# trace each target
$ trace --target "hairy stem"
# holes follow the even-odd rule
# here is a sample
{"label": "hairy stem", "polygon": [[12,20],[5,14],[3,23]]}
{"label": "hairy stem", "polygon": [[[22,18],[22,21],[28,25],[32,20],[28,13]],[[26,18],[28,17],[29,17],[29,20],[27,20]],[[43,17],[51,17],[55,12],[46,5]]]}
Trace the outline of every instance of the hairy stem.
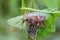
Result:
{"label": "hairy stem", "polygon": [[19,9],[24,10],[33,11],[37,12],[48,13],[60,13],[60,11],[51,11],[52,10],[54,9],[49,10],[49,11],[43,10],[41,10],[30,8],[23,7]]}

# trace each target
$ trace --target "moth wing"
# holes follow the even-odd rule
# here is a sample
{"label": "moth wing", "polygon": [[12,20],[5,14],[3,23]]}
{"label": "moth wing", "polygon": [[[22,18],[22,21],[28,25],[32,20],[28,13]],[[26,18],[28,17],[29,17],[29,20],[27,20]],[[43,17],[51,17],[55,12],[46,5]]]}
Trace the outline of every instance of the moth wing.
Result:
{"label": "moth wing", "polygon": [[7,22],[10,26],[17,27],[21,29],[25,28],[24,27],[22,23],[23,19],[22,21],[23,16],[24,15],[20,16],[8,19]]}

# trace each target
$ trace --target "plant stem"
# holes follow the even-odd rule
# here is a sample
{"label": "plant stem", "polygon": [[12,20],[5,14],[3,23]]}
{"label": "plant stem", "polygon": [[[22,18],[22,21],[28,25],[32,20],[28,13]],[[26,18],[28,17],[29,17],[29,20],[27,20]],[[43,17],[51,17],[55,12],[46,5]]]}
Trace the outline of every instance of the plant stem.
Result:
{"label": "plant stem", "polygon": [[22,7],[24,7],[24,0],[22,0]]}
{"label": "plant stem", "polygon": [[[19,9],[24,10],[33,11],[37,12],[48,13],[55,13],[53,14],[57,13],[60,13],[60,11],[51,11],[41,10],[30,8],[23,7]],[[53,9],[52,8],[52,10],[53,10]]]}

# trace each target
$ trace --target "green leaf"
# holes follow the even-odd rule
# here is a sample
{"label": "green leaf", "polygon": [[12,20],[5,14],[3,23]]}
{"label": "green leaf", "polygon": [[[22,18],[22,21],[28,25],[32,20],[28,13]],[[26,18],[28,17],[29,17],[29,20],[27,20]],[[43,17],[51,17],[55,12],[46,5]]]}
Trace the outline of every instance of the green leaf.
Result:
{"label": "green leaf", "polygon": [[57,10],[60,8],[60,0],[42,0],[48,8],[49,9],[53,9],[53,8]]}
{"label": "green leaf", "polygon": [[40,0],[35,0],[35,2],[37,6],[40,10],[42,9],[46,9],[47,8],[45,4]]}
{"label": "green leaf", "polygon": [[45,28],[42,28],[38,30],[40,31],[37,37],[37,40],[39,40],[44,37],[45,37],[50,34],[55,32],[55,17],[54,19],[51,15],[46,21],[46,23]]}

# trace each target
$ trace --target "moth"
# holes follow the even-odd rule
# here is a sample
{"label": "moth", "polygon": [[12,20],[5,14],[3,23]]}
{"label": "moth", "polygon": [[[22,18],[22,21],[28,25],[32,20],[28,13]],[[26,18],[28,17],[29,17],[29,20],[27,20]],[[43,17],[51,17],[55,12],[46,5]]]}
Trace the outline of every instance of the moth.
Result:
{"label": "moth", "polygon": [[[12,18],[8,20],[7,19],[8,24],[10,24],[12,26],[17,27],[21,29],[27,28],[26,27],[26,25],[23,26],[22,23],[26,22],[29,24],[27,24],[28,26],[28,30],[27,31],[33,40],[35,38],[38,33],[39,32],[37,28],[41,28],[45,27],[45,21],[50,15],[51,14],[47,14],[39,12],[30,12],[32,13],[27,13],[25,17],[24,15],[13,18]],[[25,23],[25,24],[26,24],[27,23]]]}
{"label": "moth", "polygon": [[25,20],[28,24],[28,32],[30,35],[33,40],[35,38],[33,37],[39,33],[37,32],[39,32],[37,28],[44,28],[45,26],[45,21],[49,16],[49,14],[46,14],[38,12],[31,12],[33,13],[28,13],[26,16],[26,18],[23,18],[23,22],[25,22]]}

